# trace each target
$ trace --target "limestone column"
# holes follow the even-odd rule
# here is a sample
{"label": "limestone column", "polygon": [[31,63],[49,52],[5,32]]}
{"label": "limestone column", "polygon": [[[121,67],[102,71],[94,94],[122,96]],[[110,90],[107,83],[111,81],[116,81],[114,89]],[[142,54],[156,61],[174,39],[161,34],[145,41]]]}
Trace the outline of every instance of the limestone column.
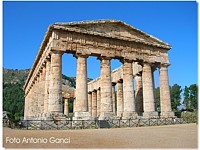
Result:
{"label": "limestone column", "polygon": [[40,83],[41,79],[40,80],[40,75],[39,73],[38,77],[36,90],[37,96],[37,116],[38,118],[41,112],[41,104],[40,99],[41,101],[41,95],[40,91],[41,91]]}
{"label": "limestone column", "polygon": [[39,96],[40,96],[38,91],[40,90],[38,90],[39,84],[39,76],[37,76],[34,87],[34,101],[35,99],[34,104],[35,108],[34,106],[35,110],[34,108],[34,115],[37,116],[38,116],[40,110],[39,109]]}
{"label": "limestone column", "polygon": [[133,76],[132,61],[127,60],[123,60],[123,92],[124,108],[123,117],[128,118],[136,118],[137,116],[136,112],[135,111],[135,104],[134,91],[133,80]]}
{"label": "limestone column", "polygon": [[174,112],[172,112],[171,105],[170,91],[169,87],[168,70],[168,65],[164,65],[164,64],[160,66],[160,99],[161,113],[161,117],[172,117],[174,116]]}
{"label": "limestone column", "polygon": [[24,120],[27,120],[28,118],[28,108],[29,110],[28,105],[30,99],[29,98],[29,94],[27,94],[25,98],[24,105]]}
{"label": "limestone column", "polygon": [[30,119],[31,113],[31,89],[28,94],[28,102],[27,115],[27,119]]}
{"label": "limestone column", "polygon": [[97,91],[96,90],[92,92],[92,117],[97,117]]}
{"label": "limestone column", "polygon": [[45,80],[45,84],[44,95],[45,93],[44,98],[44,114],[47,114],[48,112],[48,108],[49,94],[49,90],[50,76],[50,72],[51,66],[50,59],[46,59],[46,69]]}
{"label": "limestone column", "polygon": [[69,106],[68,99],[69,98],[64,98],[64,114],[67,116],[69,116],[69,109],[68,104]]}
{"label": "limestone column", "polygon": [[141,75],[137,75],[135,76],[136,86],[135,96],[136,104],[136,112],[140,115],[142,115],[143,111],[143,96],[142,81],[142,76]]}
{"label": "limestone column", "polygon": [[120,80],[118,81],[116,87],[117,85],[117,115],[118,117],[122,117],[123,109],[123,84],[122,80]]}
{"label": "limestone column", "polygon": [[92,92],[89,92],[88,95],[88,110],[91,115],[92,115]]}
{"label": "limestone column", "polygon": [[29,117],[32,118],[33,118],[34,114],[34,110],[33,112],[34,108],[34,84],[33,84],[30,91],[30,101],[29,106],[30,104],[29,111]]}
{"label": "limestone column", "polygon": [[97,117],[101,116],[100,115],[101,105],[101,94],[100,87],[97,91]]}
{"label": "limestone column", "polygon": [[101,62],[101,67],[100,74],[101,74],[100,78],[101,94],[101,111],[100,118],[98,119],[103,120],[110,117],[112,112],[112,90],[111,75],[111,71],[110,62],[111,58],[106,57],[102,57],[100,58]]}
{"label": "limestone column", "polygon": [[30,119],[31,118],[33,113],[32,112],[32,85],[28,94],[29,98],[28,107],[27,114],[28,112],[28,119]]}
{"label": "limestone column", "polygon": [[39,71],[38,75],[37,86],[36,91],[37,89],[37,103],[38,101],[37,106],[38,109],[37,110],[37,117],[39,117],[41,113],[41,98],[42,100],[41,94],[42,96],[41,89],[41,72]]}
{"label": "limestone column", "polygon": [[153,118],[158,116],[158,113],[156,112],[155,111],[154,99],[153,82],[152,76],[151,65],[147,63],[144,63],[142,75],[143,89],[143,102],[144,110],[143,117],[148,118],[152,118],[153,116]]}
{"label": "limestone column", "polygon": [[113,110],[114,115],[116,113],[115,104],[115,87],[116,83],[112,83],[112,103],[113,109],[112,107]]}
{"label": "limestone column", "polygon": [[76,102],[74,108],[75,106],[74,118],[72,119],[77,120],[86,120],[90,119],[91,115],[88,111],[88,95],[87,74],[87,55],[80,54],[76,54],[75,57],[77,58],[77,62],[76,79]]}
{"label": "limestone column", "polygon": [[76,79],[76,107],[75,105],[76,109],[75,108],[76,112],[87,112],[88,110],[88,102],[86,101],[88,101],[87,88],[88,90],[87,85],[87,57],[86,55],[76,54],[77,62]]}
{"label": "limestone column", "polygon": [[37,88],[38,98],[38,118],[41,114],[41,110],[42,100],[42,84],[41,86],[42,82],[42,71],[42,70],[38,72],[40,72],[38,78],[38,84]]}
{"label": "limestone column", "polygon": [[41,92],[40,106],[40,112],[42,116],[44,113],[44,104],[45,90],[45,83],[46,69],[45,65],[43,63],[43,66],[41,76],[41,82],[40,80],[41,89],[40,94]]}
{"label": "limestone column", "polygon": [[62,113],[62,104],[61,106],[62,100],[62,52],[58,51],[52,51],[51,58],[51,68],[50,75],[49,92],[49,97],[48,112],[53,113]]}

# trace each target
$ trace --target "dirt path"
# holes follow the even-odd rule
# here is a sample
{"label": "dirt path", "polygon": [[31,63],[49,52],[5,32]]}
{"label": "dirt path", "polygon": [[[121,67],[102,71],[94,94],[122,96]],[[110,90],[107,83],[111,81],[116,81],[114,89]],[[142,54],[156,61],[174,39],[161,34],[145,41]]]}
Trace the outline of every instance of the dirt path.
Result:
{"label": "dirt path", "polygon": [[151,127],[143,127],[129,128],[107,129],[96,129],[74,130],[16,130],[7,128],[3,128],[3,146],[6,148],[197,148],[197,128],[198,128],[196,124],[184,124],[182,125],[161,126]]}

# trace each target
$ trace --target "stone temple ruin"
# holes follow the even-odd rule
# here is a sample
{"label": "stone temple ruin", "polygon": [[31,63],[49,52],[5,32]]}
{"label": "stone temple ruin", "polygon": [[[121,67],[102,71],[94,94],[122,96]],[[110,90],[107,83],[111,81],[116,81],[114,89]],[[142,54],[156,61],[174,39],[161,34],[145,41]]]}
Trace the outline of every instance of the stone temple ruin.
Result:
{"label": "stone temple ruin", "polygon": [[[25,96],[24,120],[35,119],[48,119],[55,115],[60,116],[68,116],[68,98],[74,98],[74,113],[73,120],[91,120],[95,119],[102,120],[116,118],[135,119],[139,117],[145,118],[174,117],[171,107],[168,73],[168,67],[170,64],[168,58],[168,51],[172,47],[166,43],[131,26],[121,21],[115,20],[98,20],[96,21],[70,22],[68,23],[56,23],[49,26],[41,45],[25,84],[24,86]],[[77,60],[76,79],[76,89],[64,87],[62,87],[62,56],[64,53],[73,55]],[[87,79],[87,58],[90,56],[96,57],[101,64],[100,71],[100,77],[88,83]],[[159,68],[160,96],[160,105],[161,113],[156,112],[154,93],[154,79],[153,72]],[[110,64],[112,59],[116,59],[122,62],[122,66],[112,72]],[[63,111],[62,103],[63,97],[65,101]],[[135,77],[135,85],[133,82]]]}

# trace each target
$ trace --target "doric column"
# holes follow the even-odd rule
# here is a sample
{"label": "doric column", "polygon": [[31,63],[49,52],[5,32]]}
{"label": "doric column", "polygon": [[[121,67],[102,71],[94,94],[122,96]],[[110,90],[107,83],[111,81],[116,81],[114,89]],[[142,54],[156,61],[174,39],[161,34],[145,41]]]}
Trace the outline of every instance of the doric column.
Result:
{"label": "doric column", "polygon": [[97,117],[101,116],[100,115],[101,105],[101,94],[100,87],[97,91]]}
{"label": "doric column", "polygon": [[39,83],[39,76],[37,76],[34,87],[34,107],[35,105],[34,110],[34,115],[37,116],[38,116],[39,112],[39,89],[38,91]]}
{"label": "doric column", "polygon": [[137,75],[135,76],[136,86],[135,94],[136,106],[136,112],[140,115],[142,115],[143,111],[143,96],[142,81],[142,76],[141,75]]}
{"label": "doric column", "polygon": [[75,106],[74,118],[72,119],[77,120],[87,120],[91,119],[91,115],[88,111],[88,93],[87,76],[87,56],[82,54],[75,54],[76,59],[77,57],[77,62],[76,79],[76,98],[74,108]]}
{"label": "doric column", "polygon": [[92,93],[90,91],[88,94],[88,110],[91,115],[92,115]]}
{"label": "doric column", "polygon": [[112,103],[113,109],[112,107],[113,110],[114,115],[116,113],[115,104],[115,87],[116,83],[112,83]]}
{"label": "doric column", "polygon": [[161,112],[161,116],[164,117],[173,117],[174,115],[173,111],[172,113],[171,104],[170,91],[169,87],[168,70],[168,65],[164,65],[164,64],[160,66],[160,100]]}
{"label": "doric column", "polygon": [[136,118],[137,116],[136,112],[135,111],[135,104],[134,91],[133,80],[133,76],[132,61],[127,60],[123,60],[123,92],[124,108],[123,117],[128,118]]}
{"label": "doric column", "polygon": [[88,93],[87,82],[87,57],[86,55],[76,54],[75,56],[77,59],[77,63],[76,80],[76,107],[75,105],[76,109],[75,108],[76,112],[87,112],[88,110],[88,104],[87,100],[88,102],[88,98],[87,91]]}
{"label": "doric column", "polygon": [[64,101],[64,114],[67,116],[69,116],[69,109],[68,104],[69,106],[68,99],[69,98],[65,98]]}
{"label": "doric column", "polygon": [[58,51],[52,51],[51,58],[51,65],[50,78],[49,93],[49,97],[48,112],[55,113],[62,113],[62,104],[61,106],[62,98],[62,52]]}
{"label": "doric column", "polygon": [[144,110],[143,117],[147,118],[156,117],[158,116],[158,113],[156,112],[155,111],[154,98],[153,83],[152,74],[151,65],[147,63],[144,63],[142,75],[143,89],[143,102]]}
{"label": "doric column", "polygon": [[49,94],[49,90],[50,76],[50,72],[51,66],[50,59],[46,59],[46,69],[45,80],[45,84],[44,95],[45,93],[44,98],[44,114],[48,113],[48,108]]}
{"label": "doric column", "polygon": [[123,84],[122,80],[120,80],[118,81],[116,87],[117,85],[117,115],[118,117],[122,117],[123,109]]}
{"label": "doric column", "polygon": [[92,117],[97,117],[97,91],[96,90],[92,92]]}
{"label": "doric column", "polygon": [[25,99],[24,103],[25,101],[24,106],[24,120],[27,120],[28,118],[28,113],[29,105],[30,97],[29,99],[29,95],[30,94],[26,95]]}
{"label": "doric column", "polygon": [[28,94],[28,98],[27,109],[27,119],[30,119],[31,115],[31,91],[30,93],[31,89]]}
{"label": "doric column", "polygon": [[29,116],[31,119],[34,115],[34,108],[35,110],[34,105],[34,101],[35,103],[34,98],[34,84],[33,84],[30,91],[30,97],[29,110]]}
{"label": "doric column", "polygon": [[102,57],[100,58],[101,62],[101,68],[100,75],[101,73],[100,79],[101,77],[100,81],[101,89],[101,111],[100,118],[98,119],[103,120],[111,116],[112,108],[112,89],[111,76],[111,72],[110,61],[111,59],[107,57]]}
{"label": "doric column", "polygon": [[38,107],[37,112],[37,117],[39,117],[41,113],[41,100],[42,96],[41,89],[41,73],[39,70],[37,81],[37,90],[36,88],[37,92],[37,100],[38,104],[37,102],[37,109]]}
{"label": "doric column", "polygon": [[41,93],[40,106],[40,114],[43,115],[44,113],[44,104],[45,90],[45,83],[46,69],[45,65],[43,63],[43,67],[41,71],[41,78],[40,76],[41,81],[40,82],[41,88],[40,95]]}

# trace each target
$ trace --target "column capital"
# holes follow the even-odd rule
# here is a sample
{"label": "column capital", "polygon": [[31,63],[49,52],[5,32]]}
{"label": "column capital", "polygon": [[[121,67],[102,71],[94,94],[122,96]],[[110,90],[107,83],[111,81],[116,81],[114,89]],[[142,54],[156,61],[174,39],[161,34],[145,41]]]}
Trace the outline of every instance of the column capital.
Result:
{"label": "column capital", "polygon": [[154,63],[145,61],[144,62],[140,62],[137,64],[143,66],[141,67],[147,66],[151,66],[149,67],[155,68],[159,66],[158,63]]}
{"label": "column capital", "polygon": [[166,68],[170,66],[170,64],[168,63],[163,63],[159,65],[159,68],[166,67]]}
{"label": "column capital", "polygon": [[51,57],[49,55],[44,61],[45,65],[46,63],[51,61]]}
{"label": "column capital", "polygon": [[97,92],[96,88],[95,90],[94,88],[91,93],[93,92]]}
{"label": "column capital", "polygon": [[135,60],[126,59],[124,58],[119,60],[121,61],[119,62],[123,63],[127,62],[128,63],[133,63],[134,61]]}
{"label": "column capital", "polygon": [[55,50],[51,50],[50,53],[50,55],[55,54],[59,54],[63,55],[64,52],[63,51]]}
{"label": "column capital", "polygon": [[88,58],[88,56],[89,55],[80,53],[76,53],[72,56],[76,58],[76,59],[80,57],[83,58]]}
{"label": "column capital", "polygon": [[45,61],[44,61],[41,66],[44,67],[45,67],[46,63]]}
{"label": "column capital", "polygon": [[36,75],[37,79],[40,75],[40,70]]}
{"label": "column capital", "polygon": [[141,71],[139,72],[134,76],[142,76],[142,71]]}
{"label": "column capital", "polygon": [[155,66],[151,63],[147,62],[143,62],[142,66],[145,67],[143,66],[148,66],[152,67]]}
{"label": "column capital", "polygon": [[120,79],[116,82],[119,83],[123,83],[123,79]]}
{"label": "column capital", "polygon": [[112,86],[115,86],[117,84],[114,82],[112,82]]}
{"label": "column capital", "polygon": [[101,60],[99,61],[106,60],[111,60],[112,58],[111,57],[103,56],[99,56],[97,59]]}
{"label": "column capital", "polygon": [[43,70],[43,66],[41,66],[39,70],[39,73],[42,73]]}

